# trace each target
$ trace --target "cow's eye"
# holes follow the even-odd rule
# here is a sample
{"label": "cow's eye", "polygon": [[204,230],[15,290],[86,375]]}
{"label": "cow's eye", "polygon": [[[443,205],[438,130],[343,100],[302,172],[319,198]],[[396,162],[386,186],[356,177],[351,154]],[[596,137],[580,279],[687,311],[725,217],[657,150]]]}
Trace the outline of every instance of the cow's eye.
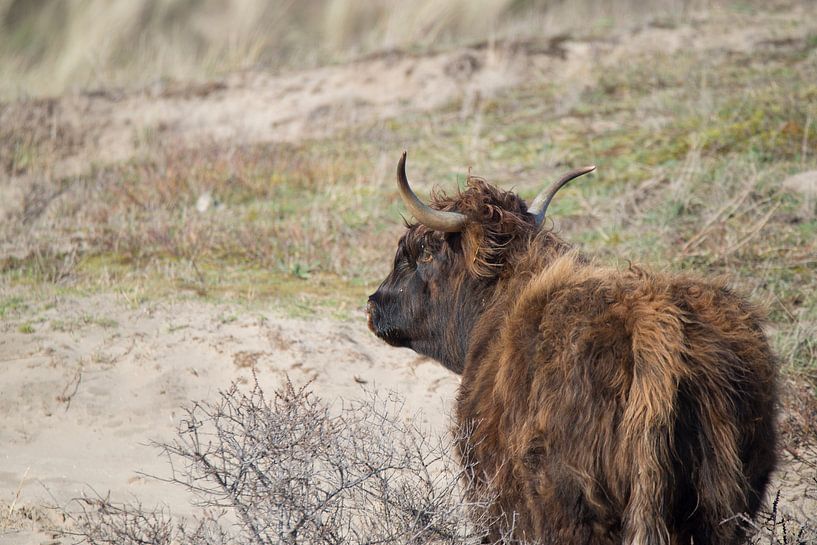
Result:
{"label": "cow's eye", "polygon": [[430,263],[433,259],[433,254],[430,249],[424,246],[420,255],[418,259],[418,263]]}

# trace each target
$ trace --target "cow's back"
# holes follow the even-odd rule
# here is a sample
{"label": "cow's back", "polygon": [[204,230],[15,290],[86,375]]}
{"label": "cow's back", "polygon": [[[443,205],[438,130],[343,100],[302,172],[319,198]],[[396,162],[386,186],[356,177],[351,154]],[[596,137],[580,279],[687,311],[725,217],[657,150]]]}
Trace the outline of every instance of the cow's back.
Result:
{"label": "cow's back", "polygon": [[518,512],[516,536],[565,543],[670,542],[682,543],[695,533],[697,543],[726,543],[735,538],[734,527],[717,523],[739,512],[755,512],[774,463],[774,361],[762,332],[760,314],[721,285],[711,285],[690,277],[649,274],[637,269],[623,271],[595,268],[566,255],[527,283],[520,293],[476,328],[456,408],[460,425],[473,426],[471,440],[459,444],[467,462],[477,462],[477,474],[489,479],[497,496],[496,514]]}

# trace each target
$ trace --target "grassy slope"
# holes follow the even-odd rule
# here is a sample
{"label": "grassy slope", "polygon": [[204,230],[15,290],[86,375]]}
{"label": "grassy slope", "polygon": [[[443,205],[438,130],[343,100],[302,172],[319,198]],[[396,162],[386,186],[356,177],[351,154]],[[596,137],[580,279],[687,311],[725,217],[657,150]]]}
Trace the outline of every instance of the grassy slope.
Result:
{"label": "grassy slope", "polygon": [[[785,41],[749,55],[644,54],[625,67],[604,68],[595,85],[581,92],[540,84],[518,88],[470,107],[455,103],[441,110],[357,128],[332,138],[299,144],[185,151],[157,145],[149,158],[98,168],[81,178],[58,180],[32,188],[18,224],[4,226],[2,235],[22,251],[2,259],[3,281],[13,294],[0,301],[0,315],[22,314],[28,301],[59,292],[120,291],[134,298],[157,298],[185,291],[194,296],[272,304],[299,315],[328,312],[340,317],[353,315],[388,268],[399,232],[401,208],[391,174],[400,149],[410,148],[409,175],[426,191],[433,183],[448,189],[463,181],[466,165],[473,165],[475,173],[529,196],[553,175],[578,164],[597,163],[599,174],[565,190],[554,203],[551,216],[564,236],[609,263],[646,262],[658,268],[691,269],[707,275],[728,274],[738,286],[769,307],[776,344],[785,363],[795,372],[817,375],[817,207],[813,198],[782,188],[780,181],[788,175],[817,166],[817,38]],[[17,145],[5,162],[13,169],[31,170],[48,160],[36,146]],[[209,191],[216,203],[203,214],[195,210],[196,199]]]}

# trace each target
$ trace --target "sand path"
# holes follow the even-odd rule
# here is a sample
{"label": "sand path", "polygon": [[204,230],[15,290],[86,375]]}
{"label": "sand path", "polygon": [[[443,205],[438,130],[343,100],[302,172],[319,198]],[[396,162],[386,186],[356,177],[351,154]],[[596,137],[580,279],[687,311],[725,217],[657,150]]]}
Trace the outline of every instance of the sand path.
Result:
{"label": "sand path", "polygon": [[[3,446],[0,485],[7,506],[20,486],[19,505],[66,505],[68,501],[92,490],[124,500],[137,496],[146,506],[162,502],[183,515],[190,510],[187,496],[171,486],[142,477],[138,472],[167,477],[168,465],[149,441],[172,438],[182,407],[192,400],[212,400],[233,381],[251,385],[253,369],[263,389],[270,392],[289,377],[298,385],[311,380],[315,393],[335,403],[364,397],[364,388],[396,391],[406,398],[406,415],[422,410],[422,421],[435,430],[445,431],[458,378],[437,364],[410,351],[388,347],[368,333],[362,314],[359,321],[299,320],[279,317],[275,311],[248,311],[235,307],[194,302],[148,304],[134,308],[120,296],[53,300],[48,309],[26,312],[25,321],[34,324],[32,334],[18,331],[22,319],[6,319],[0,337],[0,442]],[[38,525],[25,521],[26,510],[13,523],[24,533],[0,528],[0,543],[19,543],[24,537],[32,543],[49,536],[29,532]]]}

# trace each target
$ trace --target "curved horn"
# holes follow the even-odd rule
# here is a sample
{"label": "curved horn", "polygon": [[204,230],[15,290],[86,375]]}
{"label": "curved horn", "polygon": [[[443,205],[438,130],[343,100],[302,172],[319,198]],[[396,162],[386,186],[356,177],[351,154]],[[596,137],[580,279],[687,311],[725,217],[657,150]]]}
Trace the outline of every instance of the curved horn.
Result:
{"label": "curved horn", "polygon": [[412,190],[409,185],[406,174],[405,167],[407,152],[404,151],[398,163],[397,172],[398,187],[402,198],[406,206],[413,216],[422,224],[436,231],[449,232],[461,232],[467,219],[465,215],[455,212],[442,211],[433,209],[421,201]]}
{"label": "curved horn", "polygon": [[536,226],[541,226],[545,216],[546,211],[552,199],[557,192],[571,180],[595,170],[595,165],[575,169],[567,173],[545,190],[539,193],[528,208],[528,212],[535,216]]}

